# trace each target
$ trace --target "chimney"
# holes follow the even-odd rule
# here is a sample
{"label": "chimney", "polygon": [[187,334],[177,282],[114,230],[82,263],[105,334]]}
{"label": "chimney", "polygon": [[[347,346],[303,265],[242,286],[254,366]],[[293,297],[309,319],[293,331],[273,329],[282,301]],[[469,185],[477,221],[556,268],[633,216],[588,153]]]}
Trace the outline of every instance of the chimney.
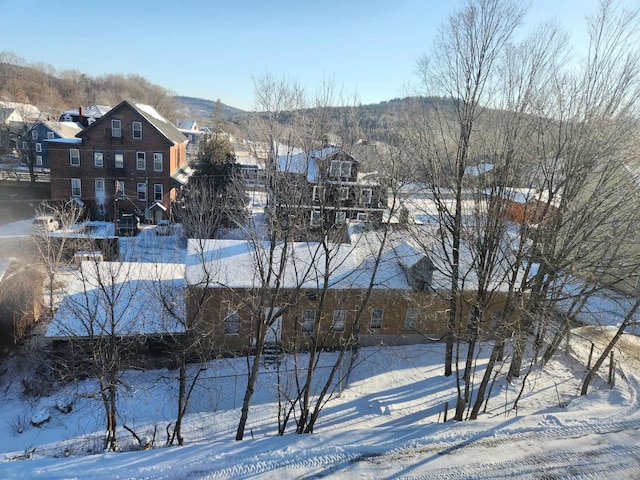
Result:
{"label": "chimney", "polygon": [[79,111],[78,115],[79,117],[83,117],[84,113],[83,111],[83,107],[81,106],[79,106],[78,113]]}

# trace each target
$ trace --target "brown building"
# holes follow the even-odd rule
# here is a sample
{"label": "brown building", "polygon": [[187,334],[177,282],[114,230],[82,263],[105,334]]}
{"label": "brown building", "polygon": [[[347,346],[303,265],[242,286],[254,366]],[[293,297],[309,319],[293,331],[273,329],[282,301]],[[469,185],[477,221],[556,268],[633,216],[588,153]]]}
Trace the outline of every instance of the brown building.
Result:
{"label": "brown building", "polygon": [[[334,245],[327,256],[319,244],[298,242],[290,245],[284,261],[280,247],[275,248],[272,255],[268,244],[255,245],[244,241],[226,240],[190,241],[186,272],[187,294],[187,317],[222,355],[250,353],[256,342],[257,325],[275,317],[266,334],[267,344],[276,345],[287,351],[306,350],[314,339],[321,348],[332,349],[353,341],[357,334],[360,345],[420,343],[442,337],[447,331],[449,305],[446,292],[447,279],[437,272],[428,256],[408,243],[398,239],[390,241],[375,269],[376,244],[370,237],[355,244]],[[497,291],[484,309],[486,320],[503,312],[506,293]],[[460,334],[464,336],[474,292],[469,288],[461,299]],[[271,260],[271,274],[278,273],[267,284],[266,280]],[[326,277],[327,287],[321,287]]]}
{"label": "brown building", "polygon": [[51,176],[51,194],[53,201],[73,199],[87,206],[91,219],[102,220],[112,220],[124,213],[132,213],[154,222],[167,215],[178,186],[183,180],[183,169],[186,165],[186,137],[173,125],[163,119],[153,108],[143,105],[136,105],[124,101],[76,135],[75,139],[49,140],[49,152]]}

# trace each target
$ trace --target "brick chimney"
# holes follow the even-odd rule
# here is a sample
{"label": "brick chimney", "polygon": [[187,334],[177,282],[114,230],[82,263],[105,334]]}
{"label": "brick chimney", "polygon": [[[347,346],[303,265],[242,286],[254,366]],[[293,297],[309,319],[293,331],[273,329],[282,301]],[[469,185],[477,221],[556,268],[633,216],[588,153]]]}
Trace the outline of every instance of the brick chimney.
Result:
{"label": "brick chimney", "polygon": [[82,106],[79,106],[78,112],[79,112],[78,116],[81,117],[85,116],[84,115],[83,108]]}

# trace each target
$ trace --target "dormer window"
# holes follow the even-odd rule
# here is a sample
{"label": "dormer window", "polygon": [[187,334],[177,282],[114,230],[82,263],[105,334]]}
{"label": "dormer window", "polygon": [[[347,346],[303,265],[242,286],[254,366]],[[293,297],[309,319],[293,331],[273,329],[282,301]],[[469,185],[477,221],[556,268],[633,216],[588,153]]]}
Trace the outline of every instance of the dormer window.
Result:
{"label": "dormer window", "polygon": [[334,177],[345,178],[351,177],[352,162],[348,161],[343,161],[333,160],[330,165],[329,174],[330,177]]}

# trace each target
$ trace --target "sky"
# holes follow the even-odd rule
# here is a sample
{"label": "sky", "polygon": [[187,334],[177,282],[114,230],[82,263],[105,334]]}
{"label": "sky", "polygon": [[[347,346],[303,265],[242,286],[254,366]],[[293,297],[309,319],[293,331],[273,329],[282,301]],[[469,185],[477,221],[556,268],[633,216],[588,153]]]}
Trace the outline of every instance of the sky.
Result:
{"label": "sky", "polygon": [[[463,0],[327,0],[320,1],[290,0],[231,0],[182,3],[164,0],[114,0],[103,2],[39,1],[36,8],[26,13],[23,0],[0,0],[0,18],[5,19],[0,34],[0,52],[13,52],[28,63],[46,63],[58,71],[76,70],[93,77],[109,73],[137,74],[180,95],[216,100],[249,111],[254,104],[253,79],[267,74],[297,82],[313,92],[323,81],[330,81],[346,96],[364,105],[406,96],[417,82],[415,72],[418,59],[428,51],[440,26],[462,4]],[[532,0],[524,29],[528,29],[542,21],[557,20],[578,42],[582,44],[585,14],[595,10],[599,0]],[[640,8],[640,0],[621,0],[626,5]]]}

